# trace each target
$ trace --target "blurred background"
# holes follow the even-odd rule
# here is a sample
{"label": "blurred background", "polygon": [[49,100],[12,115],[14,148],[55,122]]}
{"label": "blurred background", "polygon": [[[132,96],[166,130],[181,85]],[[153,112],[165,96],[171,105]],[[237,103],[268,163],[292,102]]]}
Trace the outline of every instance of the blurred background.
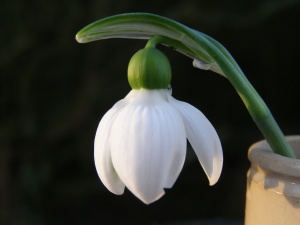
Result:
{"label": "blurred background", "polygon": [[102,224],[164,224],[213,219],[225,219],[243,222],[246,184],[246,172],[250,165],[247,159],[247,149],[253,143],[263,138],[235,91],[226,79],[210,71],[202,71],[192,67],[192,60],[172,50],[161,47],[170,59],[173,72],[172,84],[174,97],[198,107],[215,126],[222,142],[224,153],[224,167],[221,178],[215,186],[209,187],[207,179],[192,150],[189,148],[184,168],[173,188],[166,191],[165,197],[150,205],[145,205],[127,190],[123,196],[115,196],[103,186],[96,173],[93,158],[93,143],[97,125],[104,114],[117,101],[124,97],[130,90],[127,80],[127,65],[132,55],[147,43],[141,40],[113,39],[78,45],[74,35],[82,28],[92,22],[111,15],[129,12],[149,12],[168,17],[207,34],[222,43],[234,57],[251,82],[266,102],[283,131],[287,135],[300,134],[299,105],[300,90],[299,43],[300,0],[263,0],[259,1],[237,0],[181,0],[149,1],[129,0],[125,1],[97,0],[51,0],[46,1],[26,0],[5,0],[0,3],[0,80],[0,107],[1,111],[0,132],[0,225],[22,225],[83,224],[87,225]]}

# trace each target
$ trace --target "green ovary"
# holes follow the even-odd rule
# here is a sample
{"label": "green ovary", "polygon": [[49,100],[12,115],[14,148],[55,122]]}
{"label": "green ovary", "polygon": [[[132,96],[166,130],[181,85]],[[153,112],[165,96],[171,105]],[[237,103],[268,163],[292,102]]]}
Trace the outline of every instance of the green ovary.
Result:
{"label": "green ovary", "polygon": [[128,70],[128,80],[130,85],[132,89],[138,89],[142,88],[149,89],[166,89],[170,83],[171,79],[171,69],[169,61],[163,53],[157,49],[153,47],[148,47],[138,51],[138,52],[134,54],[129,63]]}

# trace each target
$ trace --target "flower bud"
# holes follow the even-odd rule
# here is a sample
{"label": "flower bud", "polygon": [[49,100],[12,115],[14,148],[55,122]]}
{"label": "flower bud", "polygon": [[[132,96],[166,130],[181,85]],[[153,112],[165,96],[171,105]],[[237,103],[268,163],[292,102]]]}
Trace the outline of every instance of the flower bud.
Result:
{"label": "flower bud", "polygon": [[128,70],[128,80],[130,85],[132,89],[138,89],[142,88],[149,89],[166,89],[170,83],[171,79],[171,69],[169,61],[165,55],[161,51],[157,49],[152,47],[148,47],[140,50],[134,54],[129,63]]}

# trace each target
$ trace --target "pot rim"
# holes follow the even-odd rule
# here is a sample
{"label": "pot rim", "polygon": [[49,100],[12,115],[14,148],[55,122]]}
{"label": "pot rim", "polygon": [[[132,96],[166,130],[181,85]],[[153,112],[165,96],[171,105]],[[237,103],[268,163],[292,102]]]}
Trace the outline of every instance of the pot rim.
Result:
{"label": "pot rim", "polygon": [[[273,152],[270,147],[266,140],[261,141],[257,142],[250,146],[248,153],[248,157],[251,162],[257,164],[262,168],[266,170],[271,171],[288,176],[300,178],[300,159],[295,159],[282,156]],[[291,136],[286,136],[287,141],[291,144],[293,151],[300,151],[300,135],[293,135]]]}

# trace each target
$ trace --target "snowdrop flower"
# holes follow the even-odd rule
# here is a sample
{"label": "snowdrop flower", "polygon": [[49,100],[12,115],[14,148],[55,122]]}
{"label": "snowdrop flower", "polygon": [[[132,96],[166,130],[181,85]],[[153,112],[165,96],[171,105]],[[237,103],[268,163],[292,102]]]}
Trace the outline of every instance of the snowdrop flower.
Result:
{"label": "snowdrop flower", "polygon": [[171,95],[171,91],[167,88],[171,80],[171,70],[168,60],[164,54],[155,48],[145,48],[136,53],[129,62],[128,77],[132,89],[126,97],[115,104],[104,116],[100,122],[96,133],[94,150],[95,164],[99,177],[108,190],[117,195],[121,195],[126,187],[137,197],[145,203],[149,204],[164,196],[164,188],[171,188],[182,170],[185,158],[188,139],[200,162],[209,180],[210,185],[216,184],[222,171],[223,158],[221,145],[217,133],[211,124],[201,112],[190,104],[176,100]]}

